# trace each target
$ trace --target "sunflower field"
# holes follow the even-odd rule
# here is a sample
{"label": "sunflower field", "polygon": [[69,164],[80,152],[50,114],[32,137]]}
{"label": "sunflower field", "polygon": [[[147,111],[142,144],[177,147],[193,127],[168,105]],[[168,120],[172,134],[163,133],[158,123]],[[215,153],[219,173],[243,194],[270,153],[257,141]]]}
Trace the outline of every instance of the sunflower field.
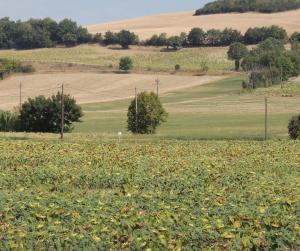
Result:
{"label": "sunflower field", "polygon": [[171,141],[152,143],[125,143],[69,142],[15,140],[0,139],[0,250],[171,250],[295,250],[300,248],[300,142],[294,141],[195,141],[187,142]]}

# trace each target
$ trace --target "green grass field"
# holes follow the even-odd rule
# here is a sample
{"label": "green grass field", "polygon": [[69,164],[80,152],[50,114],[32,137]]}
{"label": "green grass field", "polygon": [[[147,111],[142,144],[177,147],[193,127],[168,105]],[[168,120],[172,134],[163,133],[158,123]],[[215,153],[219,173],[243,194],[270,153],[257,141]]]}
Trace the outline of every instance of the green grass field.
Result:
{"label": "green grass field", "polygon": [[[278,86],[266,89],[259,89],[252,92],[241,91],[241,78],[230,78],[218,82],[174,92],[162,96],[161,99],[169,114],[168,122],[162,125],[158,130],[156,137],[160,138],[205,139],[264,139],[264,97],[268,95],[269,125],[269,129],[268,133],[270,138],[287,138],[287,127],[289,119],[294,115],[298,114],[300,110],[300,83],[286,83],[282,89]],[[96,133],[108,133],[114,135],[119,131],[126,132],[126,118],[127,110],[130,100],[123,100],[114,102],[82,105],[85,113],[83,120],[84,122],[76,125],[75,132]]]}
{"label": "green grass field", "polygon": [[154,143],[101,143],[93,140],[87,141],[84,138],[63,142],[45,140],[45,135],[35,135],[35,140],[22,138],[0,139],[0,228],[0,250],[177,250],[298,250],[300,246],[299,225],[300,188],[299,183],[299,142],[286,140],[262,142],[254,141],[207,141],[193,142],[161,141]]}
{"label": "green grass field", "polygon": [[132,58],[134,62],[134,71],[173,71],[176,64],[181,65],[181,70],[186,71],[201,71],[201,64],[205,61],[210,71],[216,71],[231,70],[234,64],[227,59],[227,47],[215,48],[207,48],[183,49],[176,52],[160,52],[161,48],[147,47],[133,47],[129,50],[121,50],[117,48],[103,47],[96,45],[84,45],[72,48],[56,48],[29,50],[22,51],[10,50],[4,50],[0,51],[0,58],[5,58],[23,60],[54,62],[75,63],[97,65],[106,68],[118,69],[119,60],[121,57],[128,56]]}

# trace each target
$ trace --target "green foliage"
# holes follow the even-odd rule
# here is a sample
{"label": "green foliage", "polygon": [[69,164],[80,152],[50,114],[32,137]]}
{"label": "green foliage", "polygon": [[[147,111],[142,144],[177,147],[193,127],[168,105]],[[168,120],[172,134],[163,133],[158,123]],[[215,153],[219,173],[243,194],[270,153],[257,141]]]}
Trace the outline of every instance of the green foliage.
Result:
{"label": "green foliage", "polygon": [[238,71],[240,67],[240,60],[245,57],[248,53],[248,51],[247,47],[243,44],[238,42],[239,43],[234,43],[231,45],[230,46],[227,54],[229,59],[235,61],[235,67],[236,71]]}
{"label": "green foliage", "polygon": [[167,34],[165,33],[163,33],[159,35],[153,35],[150,39],[146,40],[144,44],[147,46],[167,46],[168,42]]}
{"label": "green foliage", "polygon": [[253,76],[249,79],[260,81],[263,82],[251,83],[255,86],[259,86],[261,84],[264,86],[271,84],[277,83],[288,80],[289,77],[294,76],[299,74],[300,60],[299,54],[291,52],[286,51],[281,41],[271,38],[270,38],[260,43],[258,47],[251,50],[249,54],[245,57],[242,63],[242,66],[245,71],[251,71]]}
{"label": "green foliage", "polygon": [[295,139],[300,139],[300,115],[297,116],[294,116],[290,121],[288,127],[289,134],[291,139],[297,140]]}
{"label": "green foliage", "polygon": [[77,38],[76,34],[68,33],[64,35],[62,40],[64,44],[68,47],[72,47],[76,45],[77,43]]}
{"label": "green foliage", "polygon": [[205,38],[205,32],[200,28],[194,28],[189,32],[188,37],[188,41],[189,45],[194,47],[198,47],[204,44]]}
{"label": "green foliage", "polygon": [[257,0],[217,0],[207,4],[202,8],[196,11],[195,15],[204,15],[220,13],[240,12],[240,13],[253,11],[267,13],[279,12],[289,10],[296,9],[300,8],[300,0],[263,0],[265,1]]}
{"label": "green foliage", "polygon": [[286,30],[280,27],[273,25],[274,26],[266,27],[261,27],[249,28],[246,32],[244,36],[244,42],[247,44],[256,44],[265,40],[268,38],[273,38],[279,40],[283,41],[281,42],[285,42],[289,39],[288,38]]}
{"label": "green foliage", "polygon": [[0,49],[9,49],[11,48],[24,49],[47,48],[55,46],[57,44],[64,44],[68,46],[72,46],[77,44],[84,43],[92,42],[93,38],[91,34],[88,33],[87,29],[77,25],[77,23],[69,19],[65,19],[58,23],[50,18],[40,19],[31,19],[27,21],[23,22],[19,21],[17,22],[11,21],[7,18],[3,18],[5,19],[0,19]]}
{"label": "green foliage", "polygon": [[121,48],[128,49],[129,47],[129,45],[133,45],[138,43],[138,37],[133,33],[127,30],[121,30],[117,35],[118,39],[118,43],[123,47]]}
{"label": "green foliage", "polygon": [[131,58],[129,57],[124,57],[120,59],[119,64],[119,69],[124,71],[128,71],[132,69],[133,67],[133,62]]}
{"label": "green foliage", "polygon": [[178,50],[179,47],[182,47],[184,41],[182,37],[180,36],[173,36],[169,37],[167,42],[167,46],[170,47],[175,50]]}
{"label": "green foliage", "polygon": [[114,33],[110,31],[106,32],[105,34],[104,43],[107,45],[116,44],[120,44],[124,50],[129,48],[129,45],[133,45],[138,44],[139,40],[138,36],[132,32],[131,32],[127,30],[123,30],[118,33]]}
{"label": "green foliage", "polygon": [[[60,132],[61,128],[61,93],[58,93],[49,98],[43,96],[39,96],[34,99],[30,98],[21,106],[19,120],[20,118],[20,130],[28,132],[47,132],[56,133]],[[73,130],[72,122],[80,122],[80,118],[83,116],[82,112],[81,107],[77,105],[75,99],[68,95],[64,95],[64,131],[69,132]]]}
{"label": "green foliage", "polygon": [[143,93],[138,94],[137,99],[137,118],[136,115],[136,100],[134,99],[131,103],[128,109],[127,120],[127,129],[133,133],[142,134],[154,134],[157,128],[161,123],[166,121],[168,115],[161,103],[157,95],[153,93],[141,92]]}
{"label": "green foliage", "polygon": [[182,67],[178,64],[176,64],[174,68],[176,70],[174,71],[179,71],[181,68]]}
{"label": "green foliage", "polygon": [[8,132],[17,131],[19,126],[19,123],[18,114],[13,112],[6,111],[4,112],[0,111],[0,131],[3,132]]}
{"label": "green foliage", "polygon": [[0,169],[3,170],[0,176],[0,250],[168,250],[224,250],[224,246],[230,250],[296,250],[299,245],[299,160],[297,154],[300,147],[299,142],[283,141],[272,141],[265,143],[254,141],[220,141],[182,142],[166,141],[153,143],[117,145],[113,143],[86,142],[80,141],[61,143],[43,140],[2,140],[0,142]]}

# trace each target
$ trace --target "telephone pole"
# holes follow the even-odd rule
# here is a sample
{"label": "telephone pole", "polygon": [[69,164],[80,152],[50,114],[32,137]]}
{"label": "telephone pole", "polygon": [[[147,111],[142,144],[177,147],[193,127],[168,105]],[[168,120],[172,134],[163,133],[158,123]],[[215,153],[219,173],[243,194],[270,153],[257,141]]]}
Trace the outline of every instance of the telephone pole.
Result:
{"label": "telephone pole", "polygon": [[135,112],[136,126],[136,135],[138,131],[138,109],[137,94],[137,88],[135,88]]}
{"label": "telephone pole", "polygon": [[265,140],[269,139],[268,138],[268,100],[266,96],[265,98]]}
{"label": "telephone pole", "polygon": [[19,97],[20,101],[19,99],[20,104],[20,108],[21,110],[22,102],[22,82],[20,82],[19,87]]}
{"label": "telephone pole", "polygon": [[62,84],[61,89],[61,140],[63,140],[64,134],[64,84]]}
{"label": "telephone pole", "polygon": [[160,80],[158,78],[155,80],[157,87],[157,97],[159,97],[159,90]]}

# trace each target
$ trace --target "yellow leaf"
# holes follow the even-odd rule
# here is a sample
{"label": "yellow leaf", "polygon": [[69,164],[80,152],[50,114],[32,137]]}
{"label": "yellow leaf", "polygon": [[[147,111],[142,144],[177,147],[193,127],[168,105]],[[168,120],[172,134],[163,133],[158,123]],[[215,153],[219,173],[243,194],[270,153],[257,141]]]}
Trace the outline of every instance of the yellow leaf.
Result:
{"label": "yellow leaf", "polygon": [[242,226],[241,225],[240,221],[236,220],[238,221],[234,221],[233,226],[238,229]]}

